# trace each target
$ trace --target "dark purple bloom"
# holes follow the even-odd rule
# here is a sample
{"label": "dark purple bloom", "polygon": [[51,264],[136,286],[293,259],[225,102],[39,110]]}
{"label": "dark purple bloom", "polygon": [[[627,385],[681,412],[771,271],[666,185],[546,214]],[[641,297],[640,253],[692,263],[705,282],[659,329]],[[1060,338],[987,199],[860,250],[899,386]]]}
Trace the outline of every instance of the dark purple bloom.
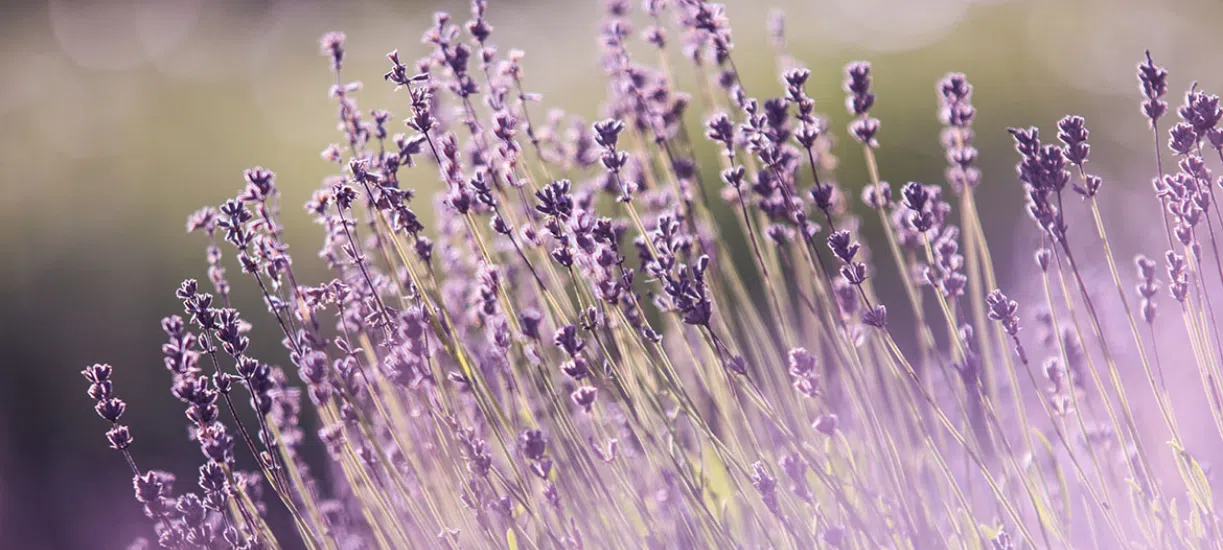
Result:
{"label": "dark purple bloom", "polygon": [[865,325],[881,329],[886,328],[887,322],[887,310],[885,306],[881,304],[866,309],[862,315],[862,321]]}
{"label": "dark purple bloom", "polygon": [[554,336],[554,344],[571,357],[576,358],[585,347],[585,342],[578,336],[576,327],[572,325],[567,325],[560,328]]}
{"label": "dark purple bloom", "polygon": [[585,412],[590,413],[597,396],[598,392],[597,388],[590,386],[581,386],[571,394],[571,398],[576,405],[582,408]]}
{"label": "dark purple bloom", "polygon": [[574,204],[570,194],[571,184],[569,180],[562,179],[552,182],[536,192],[536,196],[540,203],[535,206],[536,210],[544,214],[562,219],[568,219],[573,212]]}
{"label": "dark purple bloom", "polygon": [[712,140],[721,143],[730,154],[733,153],[735,134],[734,125],[725,113],[717,113],[706,122],[707,131],[705,136]]}
{"label": "dark purple bloom", "polygon": [[840,260],[845,263],[851,263],[854,257],[860,248],[858,243],[853,242],[848,231],[842,230],[831,233],[828,239],[828,243],[829,247]]}
{"label": "dark purple bloom", "polygon": [[81,374],[90,382],[95,384],[98,383],[109,382],[110,378],[113,373],[113,367],[107,364],[95,364],[85,368]]}
{"label": "dark purple bloom", "polygon": [[524,456],[529,460],[539,460],[543,458],[546,451],[547,444],[542,431],[535,429],[529,429],[522,432],[519,437],[519,448]]}
{"label": "dark purple bloom", "polygon": [[850,114],[859,116],[866,115],[874,103],[875,97],[871,90],[871,67],[869,63],[860,61],[849,63],[845,68],[846,78],[843,85],[848,95],[846,104]]}
{"label": "dark purple bloom", "polygon": [[581,380],[590,374],[589,366],[586,360],[579,356],[565,362],[560,369],[568,376],[576,380]]}
{"label": "dark purple bloom", "polygon": [[1018,310],[1018,304],[1014,300],[1010,300],[1001,290],[995,289],[986,296],[986,303],[989,309],[988,313],[989,318],[1001,323],[1008,334],[1013,337],[1018,333],[1019,327],[1019,321],[1016,314]]}
{"label": "dark purple bloom", "polygon": [[879,127],[879,120],[872,118],[861,119],[851,122],[849,129],[851,134],[860,142],[873,147],[878,146],[874,138],[878,131]]}
{"label": "dark purple bloom", "polygon": [[904,202],[904,206],[910,210],[909,222],[917,232],[924,233],[932,228],[934,224],[934,217],[929,209],[931,197],[929,190],[918,182],[909,182],[902,189],[902,195]]}
{"label": "dark purple bloom", "polygon": [[101,417],[112,423],[116,423],[126,409],[126,405],[122,400],[115,398],[110,398],[97,401],[95,408],[97,414]]}
{"label": "dark purple bloom", "polygon": [[1169,131],[1170,138],[1168,144],[1170,149],[1178,155],[1188,155],[1193,151],[1197,144],[1198,136],[1191,125],[1183,122],[1173,126]]}
{"label": "dark purple bloom", "polygon": [[1140,88],[1146,100],[1142,104],[1144,114],[1148,117],[1153,128],[1157,121],[1167,112],[1167,104],[1161,98],[1167,91],[1167,71],[1155,65],[1148,50],[1144,62],[1139,64],[1137,73],[1140,84]]}
{"label": "dark purple bloom", "polygon": [[1058,137],[1066,146],[1063,154],[1067,162],[1081,167],[1084,162],[1086,162],[1090,147],[1087,143],[1089,133],[1085,125],[1085,121],[1082,117],[1069,115],[1058,121]]}
{"label": "dark purple bloom", "polygon": [[1191,125],[1199,139],[1205,137],[1208,131],[1215,128],[1223,114],[1223,108],[1219,108],[1219,96],[1206,94],[1192,89],[1186,95],[1185,103],[1178,109],[1178,113],[1183,120]]}
{"label": "dark purple bloom", "polygon": [[125,451],[130,447],[133,439],[127,426],[121,425],[116,425],[108,431],[106,435],[111,447],[116,450]]}
{"label": "dark purple bloom", "polygon": [[151,471],[144,474],[136,475],[133,479],[133,484],[135,491],[136,500],[142,503],[148,504],[158,501],[165,493],[165,487],[161,477],[155,472]]}
{"label": "dark purple bloom", "polygon": [[595,140],[597,144],[605,148],[614,150],[618,142],[618,138],[624,127],[623,122],[613,119],[607,119],[602,121],[594,123],[593,127],[595,134]]}

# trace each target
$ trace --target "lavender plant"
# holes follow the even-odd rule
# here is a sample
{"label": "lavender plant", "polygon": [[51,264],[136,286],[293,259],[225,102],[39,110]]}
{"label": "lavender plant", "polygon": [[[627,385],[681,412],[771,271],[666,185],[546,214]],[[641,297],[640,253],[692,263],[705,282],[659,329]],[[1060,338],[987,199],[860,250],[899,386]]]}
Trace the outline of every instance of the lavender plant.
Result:
{"label": "lavender plant", "polygon": [[[412,63],[393,50],[383,79],[402,93],[402,116],[358,107],[359,83],[344,80],[345,36],[329,32],[320,43],[331,70],[341,140],[321,152],[334,171],[304,206],[323,228],[322,257],[334,278],[312,282],[296,277],[280,215],[282,198],[272,171],[252,167],[236,197],[191,215],[186,228],[207,237],[207,283],[185,280],[175,292],[184,310],[163,320],[165,368],[203,458],[194,484],[142,466],[114,384],[125,370],[101,364],[83,370],[110,442],[130,468],[136,495],[164,548],[802,548],[1220,548],[1223,537],[1211,476],[1183,432],[1164,370],[1197,370],[1214,425],[1223,436],[1223,342],[1213,304],[1223,272],[1218,246],[1210,149],[1223,162],[1220,99],[1193,88],[1167,125],[1167,74],[1147,55],[1138,67],[1143,113],[1155,144],[1154,194],[1168,248],[1136,259],[1135,293],[1112,251],[1098,197],[1108,189],[1090,171],[1089,131],[1082,116],[1060,120],[1055,143],[1042,142],[1037,128],[1014,129],[1018,182],[993,182],[1022,191],[1041,244],[1023,275],[1042,282],[1043,300],[1020,304],[1000,288],[974,195],[979,183],[971,85],[963,74],[948,74],[935,87],[946,181],[890,186],[875,162],[887,133],[875,117],[871,65],[851,62],[844,71],[849,140],[841,146],[804,87],[814,75],[787,54],[781,15],[770,22],[783,95],[767,98],[743,85],[723,7],[699,0],[648,0],[634,17],[625,1],[611,1],[600,31],[608,90],[602,121],[537,110],[517,52],[498,53],[484,0],[475,0],[465,25],[440,12],[422,38],[431,51]],[[283,336],[284,357],[252,357],[246,319],[232,305],[222,254],[233,254]],[[1116,296],[1085,282],[1083,249],[1100,245]],[[837,182],[835,154],[863,156],[870,180],[858,189]],[[1190,361],[1171,360],[1156,334],[1157,324],[1182,324]],[[400,183],[406,171],[436,171],[440,191],[427,197]],[[1154,400],[1161,426],[1143,431],[1137,401]],[[301,450],[314,435],[326,450],[326,464],[308,464]],[[1125,319],[1130,333],[1119,339],[1102,328],[1105,313]],[[268,519],[270,508],[286,509],[296,530],[275,529]],[[695,74],[699,100],[673,87],[681,72]],[[902,292],[883,292],[877,274],[897,269]],[[1156,315],[1165,285],[1181,320]],[[861,233],[877,222],[884,244],[873,251]],[[1140,371],[1145,386],[1126,386],[1121,370]],[[320,424],[303,425],[302,407],[313,407]],[[1023,329],[1034,322],[1047,336],[1032,340]],[[697,152],[712,145],[720,154],[708,163]]]}

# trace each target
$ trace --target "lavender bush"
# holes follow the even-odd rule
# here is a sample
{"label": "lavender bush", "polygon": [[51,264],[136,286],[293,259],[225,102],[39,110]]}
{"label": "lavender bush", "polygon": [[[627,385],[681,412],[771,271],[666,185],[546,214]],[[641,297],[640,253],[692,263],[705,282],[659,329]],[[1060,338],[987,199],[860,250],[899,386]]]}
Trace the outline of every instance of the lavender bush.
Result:
{"label": "lavender bush", "polygon": [[[786,54],[781,16],[770,22],[783,95],[769,99],[743,87],[722,7],[697,0],[646,0],[633,30],[627,2],[611,1],[601,33],[608,90],[604,119],[592,123],[536,108],[516,52],[498,54],[482,0],[464,25],[440,13],[422,39],[432,50],[414,63],[391,51],[384,81],[401,91],[408,131],[394,134],[400,115],[357,107],[360,84],[344,80],[344,34],[323,36],[342,141],[321,152],[335,171],[305,205],[325,231],[321,254],[335,277],[322,282],[297,279],[280,219],[281,197],[272,171],[252,167],[236,197],[190,216],[187,227],[207,238],[207,283],[185,280],[175,292],[184,310],[163,320],[165,365],[203,457],[197,479],[185,480],[143,466],[115,384],[125,370],[98,363],[83,370],[110,441],[132,471],[135,494],[165,548],[959,548],[1218,548],[1223,537],[1209,470],[1185,440],[1164,371],[1197,370],[1213,424],[1223,435],[1223,341],[1212,305],[1223,271],[1214,225],[1223,231],[1208,156],[1223,160],[1220,99],[1191,88],[1173,123],[1165,123],[1167,75],[1147,54],[1138,67],[1143,116],[1155,142],[1154,198],[1168,248],[1127,268],[1113,255],[1097,196],[1108,189],[1090,171],[1086,120],[1068,115],[1057,124],[1057,143],[1041,141],[1037,128],[1011,130],[1018,153],[1017,182],[992,182],[1022,190],[1041,243],[1024,275],[1040,282],[1044,295],[1022,307],[999,287],[973,194],[978,185],[971,85],[962,74],[948,74],[935,88],[946,165],[944,185],[885,183],[875,164],[881,132],[869,63],[850,63],[842,76],[852,122],[841,145],[804,89],[812,74]],[[246,318],[231,306],[225,254],[234,256],[283,335],[284,358],[251,357]],[[855,189],[837,182],[835,154],[864,156],[871,180]],[[441,191],[428,198],[400,185],[403,170],[437,170]],[[1083,247],[1100,246],[1112,285],[1086,282]],[[331,460],[309,465],[300,451],[316,436]],[[882,270],[896,270],[901,291],[886,292],[876,283]],[[681,71],[698,76],[695,97],[673,87]],[[1173,344],[1156,337],[1157,322],[1185,329]],[[873,224],[884,238],[877,251],[858,239]],[[279,529],[267,518],[283,507],[296,529]],[[1129,327],[1120,338],[1103,328],[1106,315]],[[1156,314],[1169,290],[1171,318]],[[698,152],[712,146],[721,154],[707,163]],[[1169,345],[1190,350],[1189,361],[1169,352]],[[312,406],[319,425],[304,419],[303,405]]]}

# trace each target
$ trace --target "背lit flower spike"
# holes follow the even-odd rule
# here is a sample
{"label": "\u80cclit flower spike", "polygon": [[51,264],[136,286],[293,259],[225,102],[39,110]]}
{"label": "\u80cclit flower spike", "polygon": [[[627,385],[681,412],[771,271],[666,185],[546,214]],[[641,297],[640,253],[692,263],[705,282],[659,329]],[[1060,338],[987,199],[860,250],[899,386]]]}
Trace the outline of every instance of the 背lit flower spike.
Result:
{"label": "\u80cclit flower spike", "polygon": [[[670,300],[671,306],[686,324],[708,329],[713,311],[713,305],[706,278],[709,262],[708,256],[701,256],[693,265],[677,264],[674,256],[657,263],[653,269],[662,282],[663,290]],[[674,266],[673,270],[668,266]]]}
{"label": "\u80cclit flower spike", "polygon": [[1022,157],[1016,167],[1018,178],[1024,185],[1028,201],[1027,207],[1030,217],[1048,234],[1057,242],[1064,242],[1067,227],[1063,217],[1058,198],[1070,178],[1062,148],[1054,145],[1041,145],[1038,128],[1033,127],[1026,129],[1012,128],[1008,129],[1014,140],[1016,149]]}
{"label": "\u80cclit flower spike", "polygon": [[848,231],[842,230],[831,233],[828,238],[828,246],[833,251],[834,255],[844,263],[852,263],[853,259],[860,247],[858,243],[852,241]]}
{"label": "\u80cclit flower spike", "polygon": [[1140,281],[1136,289],[1142,300],[1140,308],[1143,319],[1149,324],[1154,322],[1157,309],[1154,299],[1160,289],[1160,284],[1156,276],[1156,262],[1142,255],[1135,257],[1135,262]]}
{"label": "\u80cclit flower spike", "polygon": [[633,194],[637,189],[638,183],[625,181],[623,169],[629,164],[629,154],[618,149],[619,136],[624,129],[624,123],[616,119],[606,119],[593,124],[595,142],[603,149],[600,159],[603,166],[613,178],[620,193],[617,200],[626,203],[631,201]]}
{"label": "\u80cclit flower spike", "polygon": [[735,156],[735,148],[736,132],[734,124],[726,113],[719,112],[709,118],[706,122],[706,137],[712,141],[716,142],[722,145],[724,154],[729,158],[733,160]]}
{"label": "\u80cclit flower spike", "polygon": [[1197,140],[1205,139],[1209,131],[1215,129],[1223,115],[1223,110],[1220,106],[1218,96],[1198,91],[1195,84],[1191,90],[1186,93],[1185,103],[1176,110],[1181,119],[1192,127]]}
{"label": "\u80cclit flower spike", "polygon": [[866,308],[861,315],[861,322],[865,325],[880,329],[886,329],[887,325],[887,309],[885,305],[881,304],[877,304]]}
{"label": "\u80cclit flower spike", "polygon": [[1063,155],[1067,162],[1081,168],[1086,161],[1091,147],[1087,143],[1089,133],[1086,127],[1084,118],[1080,116],[1068,115],[1058,122],[1058,138],[1065,145]]}
{"label": "\u80cclit flower spike", "polygon": [[1018,303],[1010,299],[999,289],[994,289],[986,297],[986,302],[989,309],[989,318],[1002,324],[1008,335],[1015,336],[1019,332]]}
{"label": "\u80cclit flower spike", "polygon": [[932,209],[932,198],[928,189],[923,185],[917,182],[908,182],[902,189],[903,206],[910,211],[906,221],[917,233],[924,233],[934,228],[935,218]]}
{"label": "\u80cclit flower spike", "polygon": [[846,103],[849,114],[856,116],[867,115],[874,104],[875,96],[871,90],[872,81],[871,76],[871,66],[868,62],[856,61],[845,66],[846,79],[843,84],[845,90],[848,94]]}
{"label": "\u80cclit flower spike", "polygon": [[931,245],[934,254],[933,265],[926,268],[925,273],[926,282],[941,292],[945,298],[951,299],[962,295],[967,284],[967,278],[962,271],[966,261],[959,248],[959,228],[953,225],[942,225]]}
{"label": "\u80cclit flower spike", "polygon": [[1090,150],[1090,146],[1087,142],[1089,134],[1084,117],[1068,115],[1058,122],[1058,138],[1065,146],[1062,152],[1063,157],[1069,164],[1074,166],[1081,180],[1072,184],[1072,190],[1086,198],[1093,198],[1098,194],[1103,180],[1098,176],[1086,173],[1085,168]]}
{"label": "\u80cclit flower spike", "polygon": [[863,61],[857,61],[849,64],[845,67],[845,79],[842,86],[847,93],[846,103],[847,111],[856,118],[849,124],[849,132],[859,142],[871,148],[879,147],[875,138],[880,124],[878,119],[871,117],[869,113],[875,102],[875,95],[872,90],[871,65]]}
{"label": "\u80cclit flower spike", "polygon": [[344,44],[346,37],[343,32],[329,32],[324,34],[320,41],[320,51],[330,59],[332,71],[338,73],[342,68],[345,53]]}
{"label": "\u80cclit flower spike", "polygon": [[[1147,119],[1152,136],[1156,165],[1156,175],[1151,181],[1163,212],[1160,224],[1164,230],[1168,245],[1172,247],[1173,241],[1171,225],[1173,221],[1167,213],[1170,203],[1164,179],[1166,175],[1164,170],[1159,121],[1167,111],[1167,103],[1161,98],[1167,92],[1167,71],[1155,65],[1149,50],[1145,52],[1145,60],[1137,65],[1137,75],[1140,85],[1140,91],[1144,98],[1141,104],[1142,111]],[[1182,127],[1180,131],[1181,137],[1173,140],[1178,144],[1176,148],[1187,152],[1187,134]],[[1212,132],[1208,132],[1208,136],[1214,134],[1223,146],[1223,133],[1217,129]],[[1219,151],[1220,157],[1223,158],[1223,151]]]}
{"label": "\u80cclit flower spike", "polygon": [[1168,282],[1169,291],[1172,297],[1183,305],[1188,297],[1189,286],[1188,277],[1188,266],[1184,256],[1170,250],[1166,252],[1165,258],[1167,265]]}
{"label": "\u80cclit flower spike", "polygon": [[[848,317],[858,307],[857,302],[860,296],[862,304],[861,320],[863,324],[880,329],[885,329],[887,324],[887,308],[882,304],[872,304],[862,286],[868,277],[868,265],[864,262],[856,261],[855,257],[861,246],[858,242],[854,242],[847,230],[832,231],[827,240],[827,245],[841,264],[839,271],[844,284],[845,296],[839,299],[843,313]],[[853,296],[856,290],[857,296]]]}
{"label": "\u80cclit flower spike", "polygon": [[786,71],[782,76],[786,86],[786,100],[794,105],[796,109],[794,117],[799,123],[799,128],[793,132],[794,139],[800,146],[805,154],[813,184],[808,192],[814,204],[824,215],[824,219],[831,229],[836,228],[832,213],[837,190],[834,185],[821,179],[820,172],[831,160],[832,155],[828,152],[824,132],[825,121],[815,114],[815,101],[806,94],[805,86],[810,76],[810,71],[802,68],[794,68]]}
{"label": "\u80cclit flower spike", "polygon": [[1155,65],[1149,51],[1147,51],[1143,62],[1139,64],[1137,74],[1141,91],[1145,98],[1142,107],[1143,113],[1147,117],[1152,128],[1156,127],[1158,120],[1167,112],[1167,103],[1161,99],[1167,93],[1167,80],[1168,72],[1162,68]]}
{"label": "\u80cclit flower spike", "polygon": [[1011,338],[1015,351],[1021,362],[1027,364],[1028,360],[1026,351],[1019,339],[1018,334],[1020,329],[1018,313],[1018,303],[1010,299],[999,289],[993,289],[985,298],[989,318],[1000,323],[1007,335]]}
{"label": "\u80cclit flower spike", "polygon": [[958,73],[950,73],[943,77],[937,85],[939,104],[938,116],[944,127],[940,135],[948,165],[944,176],[954,192],[958,193],[977,187],[981,178],[980,170],[974,165],[979,151],[973,146],[975,135],[972,125],[976,112],[971,102],[972,88],[965,75]]}
{"label": "\u80cclit flower spike", "polygon": [[1192,125],[1185,122],[1178,122],[1169,129],[1169,135],[1168,146],[1176,155],[1183,156],[1192,154],[1196,147],[1197,143],[1197,136]]}

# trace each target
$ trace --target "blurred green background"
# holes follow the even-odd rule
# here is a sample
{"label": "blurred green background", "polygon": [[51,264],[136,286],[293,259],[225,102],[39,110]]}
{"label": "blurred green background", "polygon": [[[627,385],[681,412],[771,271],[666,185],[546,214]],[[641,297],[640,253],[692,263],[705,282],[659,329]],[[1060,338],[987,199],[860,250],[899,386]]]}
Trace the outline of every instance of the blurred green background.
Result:
{"label": "blurred green background", "polygon": [[[185,422],[160,359],[160,317],[181,311],[172,291],[184,277],[204,278],[203,237],[184,234],[184,218],[199,206],[218,203],[241,187],[242,169],[260,164],[277,172],[286,207],[285,220],[300,276],[313,283],[325,278],[315,257],[322,233],[299,208],[330,169],[317,153],[335,138],[335,108],[325,94],[332,77],[317,50],[317,37],[332,29],[348,33],[347,79],[365,81],[359,104],[403,114],[406,101],[382,81],[386,52],[397,47],[411,60],[426,52],[418,40],[435,9],[447,9],[464,21],[469,10],[464,2],[253,2],[186,0],[6,2],[0,15],[0,339],[0,548],[116,548],[149,531],[139,512],[122,459],[106,447],[103,422],[93,414],[79,370],[93,361],[115,364],[117,393],[129,402],[128,420],[136,439],[134,451],[142,466],[178,472],[181,490],[193,484],[200,454],[185,438]],[[842,134],[845,120],[840,67],[857,58],[874,62],[883,178],[943,183],[934,84],[946,71],[965,71],[974,85],[983,182],[980,195],[997,259],[1005,266],[1027,258],[1036,236],[1024,221],[1007,126],[1041,125],[1051,140],[1055,120],[1069,112],[1085,115],[1092,131],[1093,170],[1106,178],[1105,206],[1122,220],[1113,227],[1123,252],[1144,242],[1149,229],[1123,221],[1150,208],[1151,139],[1138,112],[1134,67],[1147,47],[1172,74],[1172,103],[1194,76],[1207,91],[1218,92],[1223,82],[1216,65],[1223,4],[1209,1],[1065,0],[729,0],[738,63],[756,96],[781,94],[764,27],[769,7],[785,9],[791,53],[814,72],[808,91]],[[545,105],[595,118],[604,91],[596,34],[603,6],[594,0],[489,1],[494,44],[525,50],[526,87],[543,94]],[[270,362],[286,362],[276,334],[246,280],[230,269],[238,301],[254,324],[255,352]],[[866,180],[857,147],[843,146],[839,180],[852,191]],[[431,190],[433,169],[422,169],[408,183]],[[705,114],[693,111],[689,123],[699,123]],[[1021,275],[1003,279],[1022,286]]]}

